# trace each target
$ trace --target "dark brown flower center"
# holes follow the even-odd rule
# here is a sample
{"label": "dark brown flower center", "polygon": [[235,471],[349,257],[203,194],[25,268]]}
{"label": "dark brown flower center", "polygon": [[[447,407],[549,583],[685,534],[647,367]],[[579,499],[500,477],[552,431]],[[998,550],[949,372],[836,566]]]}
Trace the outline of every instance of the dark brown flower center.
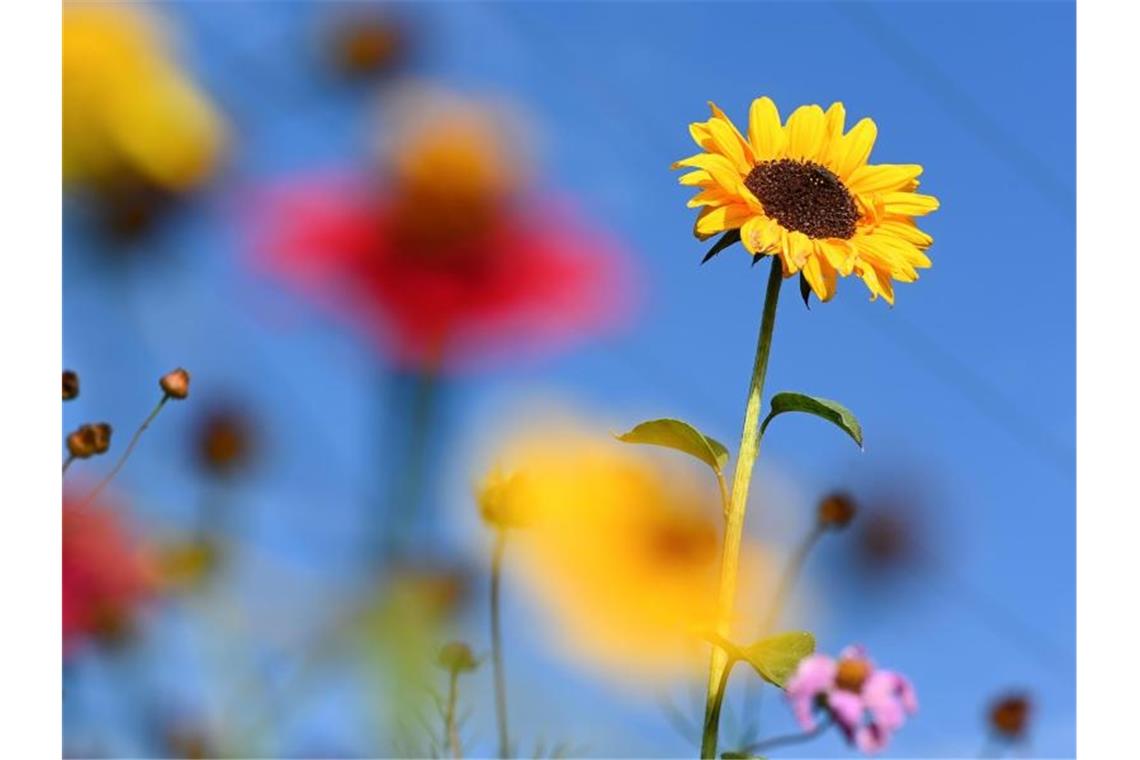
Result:
{"label": "dark brown flower center", "polygon": [[853,197],[837,176],[825,167],[814,162],[781,159],[762,162],[754,167],[745,179],[744,184],[762,204],[767,215],[775,219],[786,229],[801,232],[812,238],[850,238],[855,234],[858,211]]}
{"label": "dark brown flower center", "polygon": [[856,693],[860,692],[864,683],[870,675],[870,666],[864,659],[842,659],[838,664],[836,679],[836,686],[840,689]]}

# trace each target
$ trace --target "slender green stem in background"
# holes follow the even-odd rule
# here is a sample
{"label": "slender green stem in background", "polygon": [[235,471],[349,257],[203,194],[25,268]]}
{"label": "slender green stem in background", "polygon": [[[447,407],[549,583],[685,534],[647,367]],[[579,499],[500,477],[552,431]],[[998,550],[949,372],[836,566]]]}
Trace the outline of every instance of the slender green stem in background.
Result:
{"label": "slender green stem in background", "polygon": [[833,724],[829,718],[820,722],[812,730],[800,733],[777,736],[755,742],[729,754],[733,756],[746,756],[756,752],[768,750],[783,746],[798,744],[812,740],[826,731]]}
{"label": "slender green stem in background", "polygon": [[62,471],[65,475],[72,463],[76,457],[70,454],[64,462],[62,467]]}
{"label": "slender green stem in background", "polygon": [[458,690],[457,686],[459,673],[457,669],[453,669],[450,674],[448,695],[445,716],[445,728],[448,744],[455,760],[459,760],[462,756],[455,716]]}
{"label": "slender green stem in background", "polygon": [[505,760],[509,755],[509,740],[507,716],[507,706],[500,618],[501,580],[501,569],[506,540],[506,531],[498,528],[495,537],[491,560],[491,576],[490,601],[492,652],[499,753],[499,757]]}
{"label": "slender green stem in background", "polygon": [[126,448],[113,468],[93,490],[84,501],[85,506],[91,504],[116,476],[125,464],[136,446],[143,433],[158,415],[171,397],[165,393],[158,403],[135,432],[129,442]]}
{"label": "slender green stem in background", "polygon": [[[753,467],[759,452],[760,437],[759,430],[764,385],[782,276],[782,262],[773,254],[749,391],[741,440],[734,475],[730,506],[726,518],[719,596],[718,634],[726,637],[735,601],[740,548]],[[714,646],[711,657],[701,754],[701,758],[715,758],[719,726],[719,717],[728,675],[728,655],[722,648]]]}
{"label": "slender green stem in background", "polygon": [[823,526],[816,525],[800,544],[788,562],[781,577],[761,631],[762,636],[771,634],[779,620],[791,590],[795,585],[809,554],[826,530]]}

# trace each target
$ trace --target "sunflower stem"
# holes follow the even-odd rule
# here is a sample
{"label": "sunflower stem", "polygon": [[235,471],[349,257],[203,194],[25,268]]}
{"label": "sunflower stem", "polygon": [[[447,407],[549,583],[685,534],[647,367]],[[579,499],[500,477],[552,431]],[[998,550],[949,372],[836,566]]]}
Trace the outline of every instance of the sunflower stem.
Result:
{"label": "sunflower stem", "polygon": [[502,643],[500,603],[501,593],[501,570],[507,532],[499,528],[496,532],[491,561],[490,614],[496,714],[499,749],[499,757],[506,760],[510,751],[507,717],[507,706]]}
{"label": "sunflower stem", "polygon": [[[741,542],[753,468],[759,453],[760,437],[759,429],[764,385],[782,276],[782,262],[778,256],[772,255],[772,266],[768,280],[759,335],[751,379],[729,508],[726,521],[718,599],[718,635],[727,639],[735,600]],[[701,758],[716,758],[720,711],[729,674],[729,655],[722,647],[714,647],[711,655],[701,752]]]}

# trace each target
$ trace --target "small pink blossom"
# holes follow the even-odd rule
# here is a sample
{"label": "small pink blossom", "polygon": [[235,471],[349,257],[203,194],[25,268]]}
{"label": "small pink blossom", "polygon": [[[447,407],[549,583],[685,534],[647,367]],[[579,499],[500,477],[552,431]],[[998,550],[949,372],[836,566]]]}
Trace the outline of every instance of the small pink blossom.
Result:
{"label": "small pink blossom", "polygon": [[907,715],[918,711],[917,699],[911,683],[903,675],[884,669],[877,669],[861,647],[852,646],[842,651],[838,659],[823,655],[812,655],[801,661],[796,672],[788,683],[786,693],[797,721],[806,732],[818,728],[815,711],[824,710],[844,733],[848,741],[865,753],[875,753],[886,746],[892,733],[901,728]]}

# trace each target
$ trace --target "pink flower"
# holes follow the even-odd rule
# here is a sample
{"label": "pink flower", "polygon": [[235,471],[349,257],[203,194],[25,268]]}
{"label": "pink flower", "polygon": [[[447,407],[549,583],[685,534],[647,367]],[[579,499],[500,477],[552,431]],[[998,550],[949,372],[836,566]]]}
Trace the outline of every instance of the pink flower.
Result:
{"label": "pink flower", "polygon": [[837,660],[825,655],[812,655],[801,661],[796,672],[788,682],[786,694],[798,722],[805,731],[814,731],[818,726],[814,712],[823,709],[844,733],[848,741],[865,753],[875,753],[886,746],[892,733],[903,726],[906,715],[917,712],[917,699],[910,681],[896,672],[876,668],[873,662],[867,658],[862,647],[852,646],[843,650]]}

